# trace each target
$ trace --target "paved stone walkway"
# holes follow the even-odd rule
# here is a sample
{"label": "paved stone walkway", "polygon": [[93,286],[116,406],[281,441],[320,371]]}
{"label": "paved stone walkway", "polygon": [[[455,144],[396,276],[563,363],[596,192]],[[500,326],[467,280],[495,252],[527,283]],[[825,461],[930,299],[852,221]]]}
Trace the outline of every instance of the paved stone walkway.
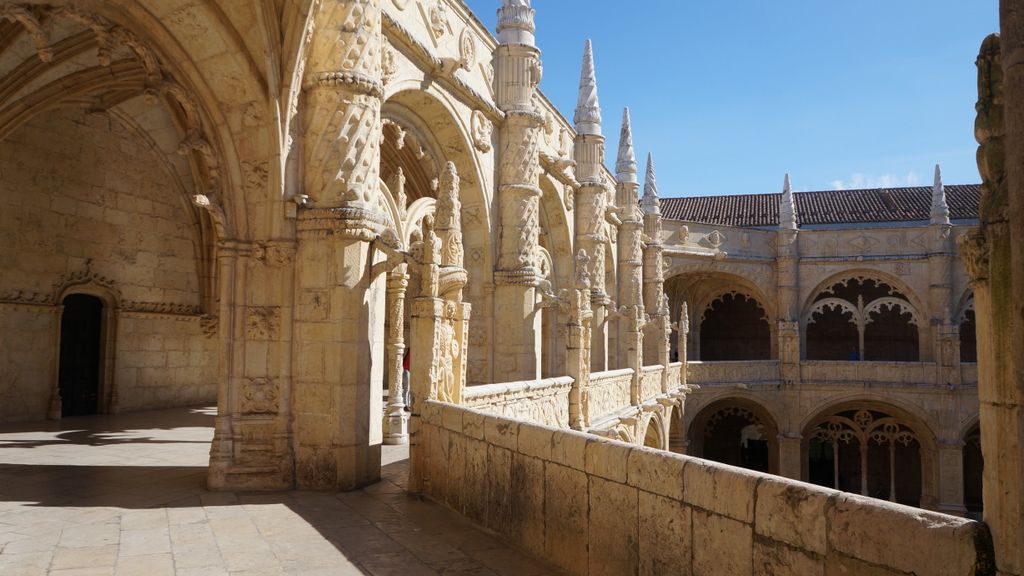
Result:
{"label": "paved stone walkway", "polygon": [[559,573],[548,565],[525,556],[443,508],[405,495],[408,448],[385,446],[383,482],[351,493],[212,493],[203,488],[213,421],[211,409],[179,409],[110,416],[68,418],[58,422],[0,425],[0,573],[4,576],[38,575],[265,575],[269,574],[411,576],[429,575],[536,576]]}

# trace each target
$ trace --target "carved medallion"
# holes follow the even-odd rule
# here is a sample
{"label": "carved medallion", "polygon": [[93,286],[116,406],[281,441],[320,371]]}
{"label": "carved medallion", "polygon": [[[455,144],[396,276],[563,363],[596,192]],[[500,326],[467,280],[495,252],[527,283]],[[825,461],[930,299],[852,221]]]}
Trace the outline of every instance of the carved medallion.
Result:
{"label": "carved medallion", "polygon": [[461,34],[459,44],[460,63],[464,69],[469,70],[476,62],[477,49],[474,37],[469,28],[465,28]]}

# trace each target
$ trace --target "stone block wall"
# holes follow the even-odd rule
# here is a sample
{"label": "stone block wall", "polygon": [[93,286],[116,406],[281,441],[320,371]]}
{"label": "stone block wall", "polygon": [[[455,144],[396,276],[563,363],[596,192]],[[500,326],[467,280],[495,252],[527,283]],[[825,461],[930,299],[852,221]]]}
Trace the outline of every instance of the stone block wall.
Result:
{"label": "stone block wall", "polygon": [[127,313],[121,315],[118,321],[115,379],[119,396],[118,410],[137,410],[157,407],[195,405],[214,402],[217,395],[218,352],[215,339],[204,337],[199,316],[167,316]]}
{"label": "stone block wall", "polygon": [[689,457],[629,445],[577,432],[525,423],[450,404],[427,402],[423,408],[419,449],[425,457],[423,489],[426,495],[509,539],[527,551],[546,558],[574,575],[676,574],[761,574],[810,576],[855,575],[991,575],[990,539],[983,523],[892,504]]}
{"label": "stone block wall", "polygon": [[8,421],[45,418],[49,402],[51,389],[56,380],[57,359],[56,334],[60,324],[60,317],[57,308],[26,305],[0,304],[0,421]]}

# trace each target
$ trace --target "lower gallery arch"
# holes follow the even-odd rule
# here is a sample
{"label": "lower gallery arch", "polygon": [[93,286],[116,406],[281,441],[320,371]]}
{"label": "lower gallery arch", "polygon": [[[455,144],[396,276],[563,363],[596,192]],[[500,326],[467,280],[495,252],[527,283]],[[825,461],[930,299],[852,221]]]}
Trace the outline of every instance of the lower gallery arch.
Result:
{"label": "lower gallery arch", "polygon": [[644,446],[659,449],[664,449],[665,445],[663,441],[659,419],[653,417],[649,420],[644,437]]}
{"label": "lower gallery arch", "polygon": [[763,472],[778,473],[778,426],[764,408],[749,399],[729,398],[714,402],[702,410],[694,419],[690,427],[688,453],[693,456]]}
{"label": "lower gallery arch", "polygon": [[668,447],[669,451],[680,454],[685,453],[686,440],[683,432],[682,411],[681,407],[673,407],[669,417],[669,432]]}
{"label": "lower gallery arch", "polygon": [[806,479],[812,483],[849,492],[914,506],[929,507],[934,503],[932,469],[934,444],[925,426],[911,416],[892,406],[873,402],[853,402],[829,409],[816,416],[804,430]]}
{"label": "lower gallery arch", "polygon": [[984,461],[981,448],[980,425],[975,423],[963,438],[963,480],[964,502],[968,515],[974,518],[980,519],[983,511],[982,477],[984,468]]}

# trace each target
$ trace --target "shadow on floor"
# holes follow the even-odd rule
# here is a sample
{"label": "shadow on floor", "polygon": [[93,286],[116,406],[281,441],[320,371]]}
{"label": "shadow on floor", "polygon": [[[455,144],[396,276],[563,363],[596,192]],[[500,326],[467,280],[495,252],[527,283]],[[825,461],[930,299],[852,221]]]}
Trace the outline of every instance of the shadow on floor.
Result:
{"label": "shadow on floor", "polygon": [[[192,412],[154,422],[152,415],[138,414],[98,418],[96,429],[87,429],[87,419],[67,419],[58,423],[6,425],[0,428],[0,573],[4,573],[4,558],[12,559],[3,528],[24,524],[25,533],[40,534],[54,529],[53,558],[56,563],[68,527],[77,528],[83,519],[117,524],[120,529],[118,563],[132,539],[125,534],[138,517],[151,516],[151,528],[167,531],[167,538],[153,552],[171,557],[178,568],[180,552],[185,562],[203,556],[190,547],[196,544],[176,540],[182,534],[203,535],[197,542],[206,543],[210,562],[220,562],[220,574],[248,569],[277,571],[289,574],[308,574],[532,576],[560,573],[549,566],[509,548],[501,540],[477,528],[459,516],[435,504],[405,494],[409,462],[405,458],[382,467],[382,481],[363,489],[345,493],[289,492],[257,493],[212,492],[205,489],[206,466],[102,465],[95,454],[140,452],[134,443],[155,444],[141,448],[152,458],[158,453],[188,453],[193,461],[200,441],[173,437],[163,430],[212,426],[212,415]],[[28,444],[8,444],[7,436],[37,433],[48,427],[60,440],[37,440],[42,453],[74,450],[76,446],[88,446],[90,465],[68,464],[75,458],[38,459],[29,463],[4,463],[7,447],[30,448]],[[29,453],[18,449],[12,455]]]}

